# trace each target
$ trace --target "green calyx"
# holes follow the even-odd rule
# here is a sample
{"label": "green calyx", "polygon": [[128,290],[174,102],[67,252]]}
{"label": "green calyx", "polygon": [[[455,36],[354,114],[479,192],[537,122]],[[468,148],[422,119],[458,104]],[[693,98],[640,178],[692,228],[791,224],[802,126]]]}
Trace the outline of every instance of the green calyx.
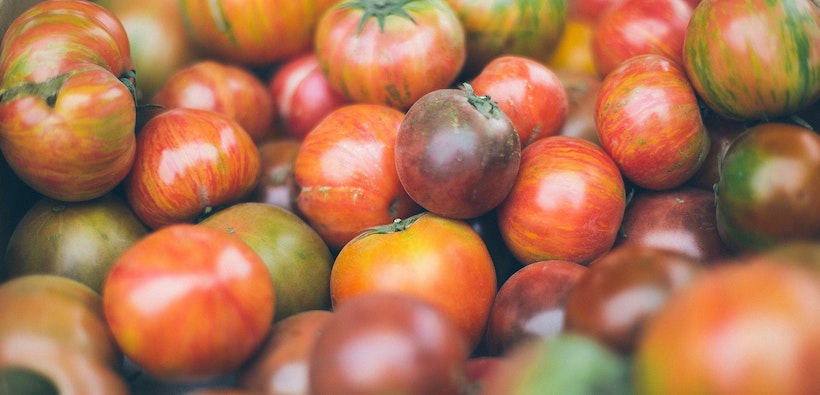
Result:
{"label": "green calyx", "polygon": [[357,0],[343,4],[342,7],[359,9],[363,10],[364,14],[357,28],[357,33],[361,32],[366,22],[371,18],[376,18],[381,31],[384,31],[385,19],[389,16],[393,15],[406,18],[414,23],[416,22],[407,12],[404,8],[407,4],[418,0]]}
{"label": "green calyx", "polygon": [[504,112],[498,107],[496,102],[486,95],[480,96],[475,93],[472,87],[469,83],[463,83],[462,87],[467,94],[467,99],[469,103],[487,118],[492,118],[499,119]]}

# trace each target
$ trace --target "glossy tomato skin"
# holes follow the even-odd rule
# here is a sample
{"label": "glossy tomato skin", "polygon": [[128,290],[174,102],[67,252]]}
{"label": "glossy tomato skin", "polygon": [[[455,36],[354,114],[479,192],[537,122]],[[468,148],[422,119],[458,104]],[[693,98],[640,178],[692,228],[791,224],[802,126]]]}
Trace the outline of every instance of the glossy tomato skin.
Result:
{"label": "glossy tomato skin", "polygon": [[439,89],[424,95],[407,112],[401,123],[396,140],[395,159],[399,180],[412,199],[428,211],[452,218],[465,219],[477,217],[495,208],[505,197],[511,188],[519,169],[521,145],[515,126],[507,115],[486,96],[477,96],[468,84],[462,89]]}
{"label": "glossy tomato skin", "polygon": [[422,96],[434,90],[448,87],[460,73],[466,57],[465,42],[465,33],[460,21],[444,0],[416,1],[390,0],[386,1],[370,0],[340,2],[323,15],[316,29],[315,50],[320,66],[331,85],[351,101],[387,105],[404,111]]}
{"label": "glossy tomato skin", "polygon": [[244,198],[252,191],[258,181],[260,173],[260,161],[258,149],[250,137],[239,124],[224,115],[211,111],[179,107],[162,113],[149,120],[141,130],[137,140],[137,153],[135,163],[125,182],[126,196],[133,210],[148,227],[155,229],[175,223],[192,222],[201,214],[221,205],[226,205]]}
{"label": "glossy tomato skin", "polygon": [[635,56],[646,54],[656,54],[664,56],[682,67],[684,62],[682,57],[684,37],[694,8],[684,0],[624,0],[603,12],[595,23],[591,40],[592,56],[598,75],[605,76],[623,62]]}
{"label": "glossy tomato skin", "polygon": [[820,197],[820,137],[815,132],[797,125],[776,122],[760,124],[748,129],[734,140],[724,155],[720,170],[720,179],[716,188],[717,220],[718,230],[723,239],[732,249],[743,251],[767,249],[781,242],[799,240],[816,240],[820,235],[820,213],[815,205]]}
{"label": "glossy tomato skin", "polygon": [[648,189],[659,190],[674,188],[689,180],[700,168],[710,148],[711,141],[700,114],[698,100],[683,70],[671,60],[660,55],[651,54],[634,57],[622,63],[603,80],[598,96],[595,109],[595,121],[601,145],[618,165],[625,177],[637,185]]}
{"label": "glossy tomato skin", "polygon": [[626,206],[626,197],[624,181],[615,163],[599,146],[577,137],[553,136],[536,141],[522,151],[521,170],[510,193],[498,208],[498,220],[502,236],[511,251],[521,263],[527,264],[543,260],[561,259],[585,264],[605,253],[613,246]]}
{"label": "glossy tomato skin", "polygon": [[335,259],[330,278],[331,299],[334,309],[359,295],[382,291],[399,292],[423,299],[442,311],[458,327],[471,350],[477,346],[483,334],[493,299],[497,290],[497,284],[492,260],[482,239],[466,222],[448,218],[426,212],[413,217],[401,220],[391,225],[364,233],[344,246]]}
{"label": "glossy tomato skin", "polygon": [[392,222],[395,218],[403,218],[419,212],[420,208],[407,194],[400,182],[396,172],[395,153],[396,136],[404,115],[399,110],[383,105],[357,103],[345,106],[333,111],[303,139],[294,164],[293,171],[299,190],[296,202],[299,210],[334,252],[342,248],[345,244],[367,228]]}
{"label": "glossy tomato skin", "polygon": [[542,63],[525,57],[508,55],[492,59],[470,83],[477,94],[489,96],[510,119],[517,130],[522,148],[537,139],[558,134],[566,121],[569,104],[567,92],[561,80],[552,70]]}
{"label": "glossy tomato skin", "polygon": [[361,295],[336,308],[315,341],[310,361],[309,374],[312,393],[318,395],[346,393],[351,394],[375,394],[396,393],[419,394],[457,394],[466,391],[461,386],[465,380],[464,365],[469,352],[458,328],[439,310],[423,300],[401,293],[382,292]]}
{"label": "glossy tomato skin", "polygon": [[213,379],[226,375],[240,366],[263,341],[272,323],[275,307],[274,286],[264,262],[248,245],[220,230],[192,224],[175,224],[153,232],[135,244],[119,257],[104,284],[102,299],[106,321],[123,353],[138,366],[159,379],[174,381],[191,381]]}
{"label": "glossy tomato skin", "polygon": [[684,65],[690,80],[698,94],[709,107],[725,117],[742,121],[771,119],[792,114],[814,103],[820,96],[820,7],[812,0],[791,0],[774,2],[737,0],[723,1],[710,0],[701,2],[695,9],[685,35],[684,50]]}
{"label": "glossy tomato skin", "polygon": [[273,98],[263,81],[245,67],[208,59],[198,61],[174,72],[162,86],[152,99],[150,103],[170,108],[182,107],[214,111],[225,115],[239,123],[256,144],[273,137],[275,116],[275,111]]}

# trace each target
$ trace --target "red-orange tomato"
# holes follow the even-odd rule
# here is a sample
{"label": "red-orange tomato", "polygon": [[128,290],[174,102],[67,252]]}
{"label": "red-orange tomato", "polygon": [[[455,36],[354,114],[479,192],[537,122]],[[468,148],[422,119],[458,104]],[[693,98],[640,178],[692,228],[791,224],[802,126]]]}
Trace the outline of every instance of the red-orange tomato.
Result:
{"label": "red-orange tomato", "polygon": [[380,291],[398,292],[423,299],[439,309],[459,327],[470,347],[476,347],[483,335],[497,286],[493,262],[485,244],[478,233],[464,221],[447,218],[430,213],[424,213],[364,233],[347,244],[339,253],[332,268],[330,282],[331,297],[334,309],[359,295]]}
{"label": "red-orange tomato", "polygon": [[522,151],[521,169],[515,184],[506,199],[498,208],[499,227],[504,241],[518,260],[525,264],[546,260],[560,259],[585,264],[607,252],[614,244],[625,211],[626,201],[624,181],[615,163],[599,146],[580,138],[564,136],[554,136],[536,141]]}
{"label": "red-orange tomato", "polygon": [[537,139],[558,134],[566,121],[569,105],[567,92],[558,76],[544,64],[525,57],[510,55],[494,58],[470,83],[477,95],[488,95],[510,119],[518,132],[521,146],[525,147]]}
{"label": "red-orange tomato", "polygon": [[408,195],[399,180],[395,160],[395,142],[404,114],[400,111],[384,105],[368,104],[351,104],[340,108],[327,115],[303,140],[295,159],[293,170],[299,192],[296,202],[299,211],[324,239],[332,250],[337,251],[345,244],[367,228],[392,222],[395,218],[404,218],[421,210]]}

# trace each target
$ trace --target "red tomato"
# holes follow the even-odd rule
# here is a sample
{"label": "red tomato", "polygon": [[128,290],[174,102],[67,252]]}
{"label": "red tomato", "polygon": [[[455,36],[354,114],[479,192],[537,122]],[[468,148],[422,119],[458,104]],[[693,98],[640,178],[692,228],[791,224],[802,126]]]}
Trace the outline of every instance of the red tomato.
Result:
{"label": "red tomato", "polygon": [[460,73],[466,57],[464,30],[458,18],[444,0],[415,1],[397,0],[348,0],[330,9],[320,20],[316,31],[315,50],[319,63],[331,86],[352,101],[387,105],[404,111],[423,95],[434,90],[448,87]]}
{"label": "red tomato", "polygon": [[296,199],[299,192],[294,178],[293,167],[300,145],[300,141],[285,138],[266,141],[258,145],[261,165],[261,176],[248,200],[279,206],[299,215]]}
{"label": "red tomato", "polygon": [[472,80],[471,84],[477,95],[488,95],[510,119],[518,132],[521,146],[525,147],[537,139],[558,134],[566,121],[569,103],[567,93],[562,82],[555,73],[542,63],[520,56],[506,55],[494,59]]}
{"label": "red tomato", "polygon": [[272,136],[275,117],[275,111],[273,98],[264,82],[247,68],[211,60],[203,60],[184,67],[172,74],[152,99],[152,103],[169,108],[181,107],[208,110],[220,113],[236,121],[250,135],[254,142],[258,143]]}
{"label": "red tomato", "polygon": [[258,181],[260,170],[260,160],[258,150],[250,137],[239,124],[223,115],[211,111],[176,107],[149,120],[139,133],[137,141],[137,156],[132,170],[125,182],[125,192],[131,207],[144,223],[154,229],[174,223],[189,222],[221,205],[226,205],[244,198],[252,191]]}
{"label": "red tomato", "polygon": [[684,61],[686,72],[697,93],[709,107],[727,118],[741,120],[758,120],[790,115],[814,103],[820,96],[820,8],[814,0],[763,1],[759,0],[703,0],[695,10],[685,34]]}
{"label": "red tomato", "polygon": [[110,272],[103,289],[102,300],[106,319],[113,335],[126,357],[153,376],[163,380],[204,380],[224,376],[239,367],[263,341],[273,321],[275,298],[273,282],[263,261],[247,244],[223,231],[198,225],[176,224],[153,232],[135,244],[121,255]]}
{"label": "red tomato", "polygon": [[539,261],[557,259],[586,264],[609,250],[614,243],[625,211],[626,201],[624,182],[619,170],[612,160],[599,146],[579,138],[563,136],[552,136],[535,142],[522,151],[521,169],[511,192],[498,208],[498,218],[501,234],[511,251],[521,263],[527,264]]}
{"label": "red tomato", "polygon": [[399,181],[395,161],[395,147],[397,132],[404,116],[400,111],[383,105],[367,104],[352,104],[339,108],[331,113],[306,136],[298,151],[293,170],[299,190],[297,205],[300,212],[323,238],[332,250],[337,251],[366,228],[392,222],[395,218],[403,218],[418,212],[419,208],[407,194]]}
{"label": "red tomato", "polygon": [[428,213],[424,213],[363,233],[345,245],[336,258],[331,271],[330,286],[331,298],[334,308],[342,306],[359,295],[382,291],[398,292],[414,296],[429,302],[457,325],[471,349],[475,348],[484,333],[486,323],[497,288],[494,266],[486,246],[478,233],[465,222]]}
{"label": "red tomato", "polygon": [[656,190],[671,189],[684,183],[698,171],[709,151],[711,141],[702,120],[697,97],[681,67],[661,55],[650,54],[633,57],[608,74],[602,83],[595,107],[595,121],[601,145],[617,164],[627,179],[644,188]]}
{"label": "red tomato", "polygon": [[299,141],[328,114],[337,108],[350,102],[332,87],[319,66],[318,59],[315,53],[310,52],[287,62],[278,69],[269,81],[268,88],[273,96],[279,122],[282,126],[285,133]]}

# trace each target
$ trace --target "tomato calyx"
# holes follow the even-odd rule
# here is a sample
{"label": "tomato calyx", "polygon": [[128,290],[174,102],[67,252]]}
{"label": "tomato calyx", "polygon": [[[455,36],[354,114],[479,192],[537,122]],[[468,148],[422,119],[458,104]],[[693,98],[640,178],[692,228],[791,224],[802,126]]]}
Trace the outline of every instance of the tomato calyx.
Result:
{"label": "tomato calyx", "polygon": [[421,216],[428,214],[428,212],[422,212],[404,219],[398,218],[394,219],[391,224],[375,226],[368,228],[352,240],[357,240],[373,234],[386,234],[400,232],[405,230],[418,220]]}
{"label": "tomato calyx", "polygon": [[404,7],[409,3],[417,0],[358,0],[341,5],[344,8],[355,8],[363,10],[364,13],[357,28],[357,33],[360,33],[367,21],[371,18],[376,18],[379,26],[380,31],[384,31],[385,19],[389,16],[393,15],[406,18],[414,23],[416,23],[412,16],[408,14]]}
{"label": "tomato calyx", "polygon": [[498,106],[496,102],[491,99],[489,95],[484,95],[480,96],[475,93],[471,85],[465,82],[461,85],[467,95],[467,101],[478,111],[487,118],[500,119],[503,113],[503,111]]}

